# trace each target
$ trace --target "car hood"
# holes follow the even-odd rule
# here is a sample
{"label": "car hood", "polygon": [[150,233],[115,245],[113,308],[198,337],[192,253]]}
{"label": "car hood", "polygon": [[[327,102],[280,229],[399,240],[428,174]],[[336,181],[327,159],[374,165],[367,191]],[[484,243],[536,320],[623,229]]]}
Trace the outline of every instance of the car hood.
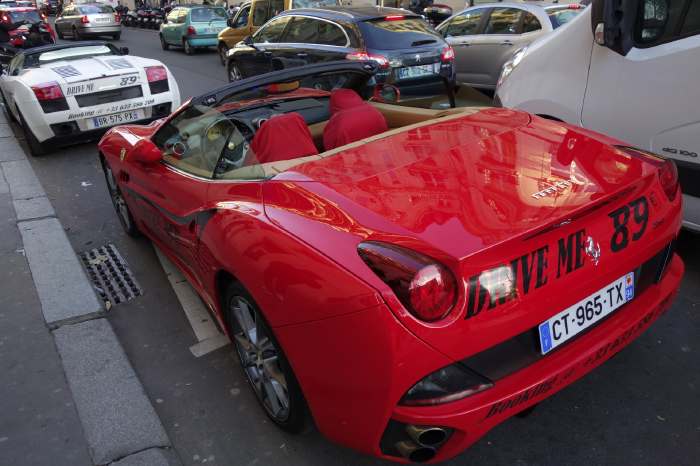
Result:
{"label": "car hood", "polygon": [[[638,177],[642,171],[641,162],[628,156],[572,127],[540,119],[534,124],[527,113],[504,109],[487,109],[472,115],[416,128],[356,147],[330,157],[296,166],[273,179],[280,182],[269,185],[267,201],[283,202],[276,207],[295,210],[323,223],[343,222],[352,226],[351,231],[364,239],[389,234],[416,239],[431,249],[438,249],[455,258],[461,258],[514,237],[546,227],[603,198]],[[304,204],[311,210],[304,213]]]}

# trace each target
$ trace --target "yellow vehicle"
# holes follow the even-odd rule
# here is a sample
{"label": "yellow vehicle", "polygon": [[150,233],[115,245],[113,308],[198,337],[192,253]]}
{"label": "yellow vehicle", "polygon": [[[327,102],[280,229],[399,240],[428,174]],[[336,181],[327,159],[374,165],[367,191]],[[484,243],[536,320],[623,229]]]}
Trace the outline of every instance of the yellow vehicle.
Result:
{"label": "yellow vehicle", "polygon": [[252,0],[243,3],[233,18],[228,19],[228,27],[221,31],[218,36],[218,48],[221,64],[225,65],[227,51],[246,37],[253,34],[259,28],[269,20],[284,10],[295,8],[322,8],[328,6],[340,6],[340,0]]}

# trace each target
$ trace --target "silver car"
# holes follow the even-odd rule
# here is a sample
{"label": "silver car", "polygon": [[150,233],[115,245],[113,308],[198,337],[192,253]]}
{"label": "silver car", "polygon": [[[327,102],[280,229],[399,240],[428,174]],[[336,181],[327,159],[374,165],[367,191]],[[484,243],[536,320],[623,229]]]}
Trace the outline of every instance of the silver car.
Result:
{"label": "silver car", "polygon": [[68,36],[74,40],[79,40],[83,38],[99,36],[110,36],[116,40],[120,39],[121,33],[121,25],[119,16],[111,6],[97,3],[86,3],[84,4],[71,4],[64,7],[62,13],[56,18],[55,23],[56,32],[60,40]]}
{"label": "silver car", "polygon": [[504,63],[510,59],[516,52],[543,35],[548,33],[570,20],[585,7],[577,3],[563,4],[540,2],[536,4],[511,2],[496,3],[481,4],[463,10],[449,18],[439,25],[437,29],[454,49],[455,55],[456,79],[458,83],[481,89],[494,90]]}

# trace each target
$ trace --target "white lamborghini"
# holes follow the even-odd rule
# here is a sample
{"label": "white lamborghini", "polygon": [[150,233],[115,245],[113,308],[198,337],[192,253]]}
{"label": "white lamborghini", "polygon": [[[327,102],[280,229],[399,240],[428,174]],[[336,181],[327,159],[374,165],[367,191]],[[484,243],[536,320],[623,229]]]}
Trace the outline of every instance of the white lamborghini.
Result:
{"label": "white lamborghini", "polygon": [[5,69],[0,72],[0,89],[8,115],[22,126],[32,155],[43,155],[51,148],[96,138],[108,128],[119,124],[140,123],[165,117],[181,104],[178,85],[167,67],[157,60],[128,55],[128,49],[115,47],[106,42],[82,42],[80,43],[44,46],[26,50],[16,55]]}

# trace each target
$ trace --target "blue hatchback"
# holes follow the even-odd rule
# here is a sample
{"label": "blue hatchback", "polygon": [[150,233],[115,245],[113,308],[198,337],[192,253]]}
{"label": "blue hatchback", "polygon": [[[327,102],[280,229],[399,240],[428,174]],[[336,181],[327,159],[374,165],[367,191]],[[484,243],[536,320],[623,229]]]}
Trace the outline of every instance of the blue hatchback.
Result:
{"label": "blue hatchback", "polygon": [[196,48],[213,47],[217,45],[217,38],[220,31],[227,27],[227,21],[228,17],[225,9],[221,7],[195,6],[174,8],[168,15],[165,22],[160,26],[160,39],[163,50],[168,50],[170,46],[181,46],[188,55],[193,54]]}

